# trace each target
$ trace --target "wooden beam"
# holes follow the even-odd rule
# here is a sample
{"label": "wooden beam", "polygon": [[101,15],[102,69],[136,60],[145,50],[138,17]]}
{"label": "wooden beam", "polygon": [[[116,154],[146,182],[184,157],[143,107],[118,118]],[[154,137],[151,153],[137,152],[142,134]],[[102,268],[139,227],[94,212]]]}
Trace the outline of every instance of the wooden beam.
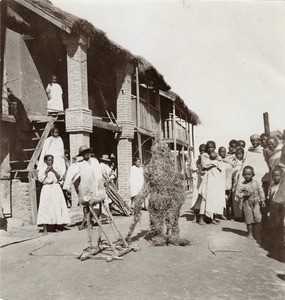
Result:
{"label": "wooden beam", "polygon": [[192,134],[192,142],[193,154],[195,158],[195,150],[194,135],[194,126],[195,125],[191,124]]}
{"label": "wooden beam", "polygon": [[263,113],[264,129],[264,132],[268,134],[270,134],[270,129],[269,120],[269,116],[268,112],[264,112],[266,113]]}
{"label": "wooden beam", "polygon": [[[140,128],[141,124],[140,123],[140,99],[139,82],[139,74],[138,67],[137,65],[135,71],[136,81],[136,116],[137,128]],[[142,149],[141,138],[141,134],[138,130],[137,133],[138,147],[139,157],[142,163]]]}
{"label": "wooden beam", "polygon": [[97,119],[94,116],[93,118],[93,126],[95,127],[104,129],[117,132],[122,132],[122,128],[121,126],[113,125],[115,124],[105,122],[101,120]]}
{"label": "wooden beam", "polygon": [[13,115],[9,115],[3,114],[1,116],[1,120],[5,122],[16,123],[15,117]]}
{"label": "wooden beam", "polygon": [[177,171],[177,148],[176,131],[176,105],[174,101],[173,103],[173,131],[174,147],[175,163],[175,171]]}
{"label": "wooden beam", "polygon": [[38,7],[27,1],[23,0],[16,0],[14,1],[25,7],[36,14],[55,25],[56,26],[62,30],[70,34],[71,32],[70,28],[63,23],[53,15],[45,10]]}
{"label": "wooden beam", "polygon": [[159,94],[164,97],[169,99],[174,102],[175,102],[176,98],[177,97],[173,97],[175,96],[169,94],[169,93],[159,90]]}
{"label": "wooden beam", "polygon": [[140,128],[136,127],[135,130],[141,134],[143,134],[151,137],[155,137],[155,133],[152,131],[142,128]]}

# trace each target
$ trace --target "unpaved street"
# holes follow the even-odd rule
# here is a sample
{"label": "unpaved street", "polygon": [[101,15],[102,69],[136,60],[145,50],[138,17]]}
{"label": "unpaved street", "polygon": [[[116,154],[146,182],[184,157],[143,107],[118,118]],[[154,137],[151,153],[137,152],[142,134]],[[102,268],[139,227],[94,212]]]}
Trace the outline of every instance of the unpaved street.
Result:
{"label": "unpaved street", "polygon": [[[216,226],[212,225],[200,226],[192,222],[188,209],[190,203],[186,203],[180,219],[182,237],[191,239],[193,245],[186,247],[154,247],[140,236],[148,229],[148,213],[143,211],[143,217],[134,235],[135,242],[140,246],[140,252],[132,252],[124,256],[124,260],[110,262],[90,260],[82,262],[74,258],[77,253],[87,246],[87,236],[86,231],[78,231],[76,226],[65,232],[50,234],[46,236],[1,248],[1,298],[5,300],[22,299],[285,299],[284,264],[267,256],[267,252],[263,249],[253,240],[248,240],[245,236],[245,224],[225,220]],[[126,233],[132,218],[121,217],[117,219],[118,226]],[[97,233],[94,229],[94,238]]]}

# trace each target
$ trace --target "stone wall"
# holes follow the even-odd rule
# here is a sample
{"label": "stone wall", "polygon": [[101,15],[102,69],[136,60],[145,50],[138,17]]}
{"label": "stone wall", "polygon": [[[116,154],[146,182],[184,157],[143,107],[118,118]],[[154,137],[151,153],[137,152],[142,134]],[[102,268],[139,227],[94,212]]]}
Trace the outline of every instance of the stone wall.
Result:
{"label": "stone wall", "polygon": [[31,201],[29,195],[29,186],[28,182],[24,182],[19,180],[20,179],[13,179],[12,182],[11,197],[12,195],[12,212],[13,218],[18,218],[22,220],[24,224],[28,225],[29,224],[33,224],[32,217]]}

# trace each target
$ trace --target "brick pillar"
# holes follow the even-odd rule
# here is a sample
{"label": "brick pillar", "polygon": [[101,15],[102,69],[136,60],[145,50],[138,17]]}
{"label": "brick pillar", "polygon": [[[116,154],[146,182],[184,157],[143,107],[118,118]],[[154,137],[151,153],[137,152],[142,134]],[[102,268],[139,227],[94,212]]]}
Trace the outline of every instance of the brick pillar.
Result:
{"label": "brick pillar", "polygon": [[131,83],[132,76],[134,71],[134,66],[130,64],[126,64],[126,66],[117,71],[117,122],[121,125],[123,130],[119,140],[117,151],[118,173],[118,185],[120,193],[124,200],[129,201],[130,197],[130,188],[129,183],[130,169],[132,165],[132,141],[134,137],[134,125],[132,113]]}
{"label": "brick pillar", "polygon": [[[68,108],[65,112],[66,116],[66,130],[69,134],[70,140],[70,158],[78,154],[78,150],[80,146],[85,145],[90,146],[90,135],[93,129],[93,125],[92,112],[89,108],[88,97],[88,88],[87,65],[87,50],[89,46],[89,42],[88,38],[82,35],[67,35],[64,37],[64,41],[67,51],[67,62],[68,84]],[[73,190],[72,197],[72,205],[76,207],[78,199],[76,194]]]}

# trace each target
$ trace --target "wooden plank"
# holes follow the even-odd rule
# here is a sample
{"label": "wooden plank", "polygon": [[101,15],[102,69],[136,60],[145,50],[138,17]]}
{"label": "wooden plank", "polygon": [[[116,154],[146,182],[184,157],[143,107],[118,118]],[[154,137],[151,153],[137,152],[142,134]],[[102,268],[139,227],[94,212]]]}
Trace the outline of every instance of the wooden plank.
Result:
{"label": "wooden plank", "polygon": [[16,2],[27,8],[35,13],[53,24],[59,28],[70,34],[71,32],[70,28],[67,26],[54,16],[46,11],[34,5],[27,1],[23,0],[15,0],[15,2]]}
{"label": "wooden plank", "polygon": [[270,134],[270,129],[269,120],[269,116],[268,112],[264,112],[266,113],[263,113],[264,129],[264,132],[268,134]]}
{"label": "wooden plank", "polygon": [[31,208],[33,223],[36,224],[37,220],[37,205],[36,188],[36,181],[34,177],[32,172],[29,172],[29,195],[31,202]]}
{"label": "wooden plank", "polygon": [[39,141],[35,151],[34,151],[30,162],[27,167],[27,168],[29,171],[33,170],[42,150],[42,149],[44,142],[48,136],[53,126],[55,121],[58,118],[54,117],[50,117],[50,120],[46,125],[40,140]]}
{"label": "wooden plank", "polygon": [[16,120],[14,116],[13,115],[9,115],[3,114],[1,116],[1,120],[5,122],[16,123]]}
{"label": "wooden plank", "polygon": [[137,129],[135,130],[141,134],[143,134],[151,137],[155,137],[155,132],[142,128],[135,127],[137,128],[134,129]]}
{"label": "wooden plank", "polygon": [[97,119],[93,117],[93,126],[96,127],[112,131],[118,132],[122,132],[122,127],[120,126],[115,125],[112,123],[108,123],[101,120]]}
{"label": "wooden plank", "polygon": [[169,94],[169,93],[159,90],[159,94],[164,97],[169,99],[174,102],[175,102],[176,98],[177,97],[173,97],[175,96]]}

